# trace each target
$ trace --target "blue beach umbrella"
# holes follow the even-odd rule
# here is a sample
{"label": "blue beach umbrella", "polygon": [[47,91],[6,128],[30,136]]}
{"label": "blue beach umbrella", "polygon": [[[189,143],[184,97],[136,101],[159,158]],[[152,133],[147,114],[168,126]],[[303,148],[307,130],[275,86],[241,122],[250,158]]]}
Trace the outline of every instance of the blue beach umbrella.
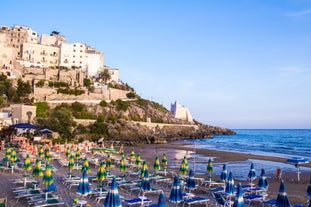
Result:
{"label": "blue beach umbrella", "polygon": [[189,178],[188,176],[187,181],[185,187],[185,188],[189,189],[190,192],[191,190],[196,188],[195,180],[194,177],[194,173],[192,169],[190,169],[189,174]]}
{"label": "blue beach umbrella", "polygon": [[82,195],[86,195],[90,193],[90,185],[88,180],[87,171],[86,173],[86,168],[83,168],[83,170],[82,177],[81,177],[77,191],[78,194]]}
{"label": "blue beach umbrella", "polygon": [[115,177],[113,177],[109,192],[108,193],[105,199],[103,207],[122,207],[121,200],[120,202],[120,197],[118,191]]}
{"label": "blue beach umbrella", "polygon": [[310,179],[307,190],[307,197],[311,199],[311,176]]}
{"label": "blue beach umbrella", "polygon": [[244,207],[244,203],[243,192],[240,182],[237,187],[237,194],[234,201],[233,206],[234,207]]}
{"label": "blue beach umbrella", "polygon": [[228,181],[225,188],[225,193],[229,195],[233,195],[234,194],[236,190],[234,184],[233,175],[232,177],[232,172],[229,173]]}
{"label": "blue beach umbrella", "polygon": [[267,181],[267,177],[264,169],[262,169],[261,172],[261,174],[258,181],[258,188],[261,188],[267,190],[269,186]]}
{"label": "blue beach umbrella", "polygon": [[162,190],[161,192],[158,199],[157,207],[166,207],[165,200],[165,196]]}
{"label": "blue beach umbrella", "polygon": [[168,201],[177,205],[181,202],[183,201],[183,197],[182,192],[179,181],[179,179],[178,175],[175,175],[172,188],[171,189],[171,190],[168,200],[170,200]]}
{"label": "blue beach umbrella", "polygon": [[293,157],[289,159],[288,158],[286,162],[293,164],[294,164],[297,169],[297,178],[299,182],[300,180],[300,176],[299,165],[302,164],[309,163],[309,160],[305,158],[299,157]]}
{"label": "blue beach umbrella", "polygon": [[228,174],[226,164],[224,164],[223,167],[223,169],[220,176],[220,179],[225,182],[228,180]]}
{"label": "blue beach umbrella", "polygon": [[150,191],[151,189],[149,178],[148,171],[148,170],[147,168],[144,172],[144,177],[142,178],[141,187],[140,186],[141,190],[146,191]]}
{"label": "blue beach umbrella", "polygon": [[255,164],[251,163],[250,170],[248,174],[248,180],[249,178],[251,185],[253,181],[254,180],[256,179],[256,175],[254,165]]}
{"label": "blue beach umbrella", "polygon": [[277,198],[276,203],[276,207],[291,207],[290,203],[288,199],[284,183],[283,179],[280,184],[279,192]]}

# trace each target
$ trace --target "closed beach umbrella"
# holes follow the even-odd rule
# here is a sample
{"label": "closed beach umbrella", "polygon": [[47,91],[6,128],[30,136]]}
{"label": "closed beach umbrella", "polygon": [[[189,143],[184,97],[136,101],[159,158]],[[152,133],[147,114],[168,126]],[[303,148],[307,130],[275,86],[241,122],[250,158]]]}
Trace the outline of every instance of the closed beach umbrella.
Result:
{"label": "closed beach umbrella", "polygon": [[71,155],[71,151],[69,147],[67,147],[65,154],[65,156],[69,158]]}
{"label": "closed beach umbrella", "polygon": [[213,168],[212,165],[212,160],[209,158],[207,166],[206,171],[208,174],[209,179],[213,178],[212,177]]}
{"label": "closed beach umbrella", "polygon": [[244,201],[242,188],[240,182],[237,187],[237,192],[233,205],[233,207],[244,207]]}
{"label": "closed beach umbrella", "polygon": [[109,192],[108,193],[105,199],[103,207],[122,207],[121,200],[120,202],[120,197],[118,191],[115,177],[113,177]]}
{"label": "closed beach umbrella", "polygon": [[40,146],[38,155],[39,157],[39,158],[43,159],[44,157],[44,150],[42,146]]}
{"label": "closed beach umbrella", "polygon": [[262,169],[261,172],[261,174],[258,181],[258,188],[266,189],[267,190],[269,186],[267,181],[267,177],[264,169]]}
{"label": "closed beach umbrella", "polygon": [[27,172],[31,170],[32,168],[30,158],[28,153],[24,161],[23,168],[26,172],[27,173],[23,176],[25,176],[24,185],[25,187],[26,185],[26,180],[28,176]]}
{"label": "closed beach umbrella", "polygon": [[43,176],[43,173],[41,167],[41,163],[39,159],[36,159],[35,165],[32,172],[32,176],[35,177],[39,177]]}
{"label": "closed beach umbrella", "polygon": [[156,156],[154,166],[154,170],[160,170],[160,162],[158,156]]}
{"label": "closed beach umbrella", "polygon": [[69,160],[68,164],[68,168],[70,172],[73,170],[74,170],[74,163],[75,165],[74,160],[74,156],[72,155],[71,154]]}
{"label": "closed beach umbrella", "polygon": [[182,174],[184,177],[187,173],[187,167],[184,159],[183,158],[179,172],[181,176]]}
{"label": "closed beach umbrella", "polygon": [[225,182],[228,180],[228,174],[226,164],[224,164],[223,167],[220,177],[221,180]]}
{"label": "closed beach umbrella", "polygon": [[225,193],[229,195],[233,195],[235,192],[234,180],[233,179],[232,172],[229,173],[228,181],[225,188]]}
{"label": "closed beach umbrella", "polygon": [[15,162],[17,160],[16,151],[14,147],[11,152],[10,160],[11,162]]}
{"label": "closed beach umbrella", "polygon": [[145,170],[144,175],[143,179],[142,177],[141,188],[140,186],[141,190],[146,191],[150,191],[151,189],[149,178],[148,170],[149,169]]}
{"label": "closed beach umbrella", "polygon": [[280,186],[276,202],[276,207],[291,207],[290,203],[288,199],[284,183],[283,179],[280,184]]}
{"label": "closed beach umbrella", "polygon": [[311,199],[311,176],[310,179],[307,190],[307,197]]}
{"label": "closed beach umbrella", "polygon": [[166,168],[167,163],[168,164],[167,160],[166,153],[163,153],[162,158],[162,160],[161,161],[165,168]]}
{"label": "closed beach umbrella", "polygon": [[135,160],[135,152],[133,147],[130,154],[130,159],[133,160]]}
{"label": "closed beach umbrella", "polygon": [[162,190],[161,192],[158,199],[157,207],[166,207],[165,200],[165,196]]}
{"label": "closed beach umbrella", "polygon": [[30,158],[28,153],[27,155],[24,162],[23,167],[23,168],[26,172],[31,170],[32,168]]}
{"label": "closed beach umbrella", "polygon": [[179,179],[178,175],[175,175],[173,183],[170,194],[168,199],[169,201],[170,202],[176,204],[176,206],[183,201],[183,197],[182,192],[179,181]]}
{"label": "closed beach umbrella", "polygon": [[187,170],[189,166],[188,165],[188,161],[186,156],[184,156],[183,161],[186,167]]}
{"label": "closed beach umbrella", "polygon": [[45,156],[45,160],[47,161],[51,161],[52,159],[52,155],[51,157],[50,150],[48,149],[46,149]]}
{"label": "closed beach umbrella", "polygon": [[112,166],[112,161],[109,153],[106,159],[106,166],[107,168],[111,168]]}
{"label": "closed beach umbrella", "polygon": [[252,162],[251,165],[250,170],[248,174],[248,178],[250,181],[252,185],[252,181],[256,179],[256,175],[254,165]]}
{"label": "closed beach umbrella", "polygon": [[11,152],[12,152],[11,148],[7,148],[5,156],[2,161],[2,162],[7,164],[7,167],[9,167],[9,163],[11,158]]}
{"label": "closed beach umbrella", "polygon": [[146,162],[144,159],[141,171],[141,177],[144,177],[144,174],[147,169],[148,171],[148,167]]}
{"label": "closed beach umbrella", "polygon": [[194,173],[192,169],[190,169],[189,173],[189,177],[187,179],[186,183],[185,188],[189,189],[189,191],[190,191],[196,188],[196,185],[194,177]]}
{"label": "closed beach umbrella", "polygon": [[101,162],[98,169],[96,176],[96,180],[101,181],[107,180],[106,179],[107,176],[105,166],[103,162]]}
{"label": "closed beach umbrella", "polygon": [[81,177],[77,191],[78,194],[82,195],[86,195],[90,193],[90,185],[88,179],[87,173],[84,167],[83,170],[82,177]]}
{"label": "closed beach umbrella", "polygon": [[139,167],[141,167],[141,159],[140,154],[139,152],[136,156],[136,165]]}
{"label": "closed beach umbrella", "polygon": [[78,148],[75,153],[75,159],[79,160],[81,156],[80,150]]}
{"label": "closed beach umbrella", "polygon": [[53,179],[51,167],[49,163],[48,164],[47,162],[46,167],[43,177],[42,184],[46,185],[46,192],[45,199],[47,199],[47,192],[50,191],[55,191],[54,183],[54,179]]}
{"label": "closed beach umbrella", "polygon": [[120,172],[125,172],[126,170],[125,162],[124,157],[125,156],[122,156],[120,161],[120,165],[119,168]]}
{"label": "closed beach umbrella", "polygon": [[85,156],[85,158],[83,162],[82,169],[85,168],[86,172],[89,173],[91,172],[88,160]]}

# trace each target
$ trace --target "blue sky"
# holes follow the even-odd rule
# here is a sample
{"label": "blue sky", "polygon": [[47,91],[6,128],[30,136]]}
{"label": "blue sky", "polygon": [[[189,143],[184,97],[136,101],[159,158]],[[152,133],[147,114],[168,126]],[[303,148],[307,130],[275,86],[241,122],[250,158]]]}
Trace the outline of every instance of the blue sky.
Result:
{"label": "blue sky", "polygon": [[23,1],[14,0],[1,2],[0,24],[9,26],[18,25],[29,26],[40,34],[48,34],[55,30],[64,35],[69,43],[83,42],[103,52],[105,56],[104,62],[107,66],[120,68],[120,79],[135,88],[138,94],[147,99],[152,99],[169,109],[171,103],[177,100],[190,110],[195,119],[207,124],[233,128],[311,128],[311,1],[305,0],[194,0],[163,0],[151,1],[141,0],[97,1],[93,0],[83,1],[66,1],[58,0],[41,2],[33,0]]}

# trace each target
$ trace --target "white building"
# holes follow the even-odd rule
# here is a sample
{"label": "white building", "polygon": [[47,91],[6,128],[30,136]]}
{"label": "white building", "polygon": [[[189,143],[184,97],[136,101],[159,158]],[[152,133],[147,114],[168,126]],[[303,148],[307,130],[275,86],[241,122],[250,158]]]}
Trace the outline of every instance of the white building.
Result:
{"label": "white building", "polygon": [[188,121],[189,122],[193,122],[193,119],[191,114],[189,110],[176,101],[174,102],[176,103],[171,104],[171,108],[170,111],[175,117],[176,118]]}

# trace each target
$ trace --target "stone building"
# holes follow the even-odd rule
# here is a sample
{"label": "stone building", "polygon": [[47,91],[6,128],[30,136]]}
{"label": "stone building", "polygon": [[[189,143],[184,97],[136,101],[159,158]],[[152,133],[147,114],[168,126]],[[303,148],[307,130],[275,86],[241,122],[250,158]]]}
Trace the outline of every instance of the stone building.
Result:
{"label": "stone building", "polygon": [[175,117],[176,118],[184,120],[192,123],[193,121],[192,115],[191,114],[189,110],[176,101],[174,102],[176,103],[171,104],[171,107],[170,111]]}
{"label": "stone building", "polygon": [[36,106],[34,106],[31,104],[16,104],[11,106],[12,108],[12,116],[13,124],[22,123],[32,123],[34,119],[36,116]]}

